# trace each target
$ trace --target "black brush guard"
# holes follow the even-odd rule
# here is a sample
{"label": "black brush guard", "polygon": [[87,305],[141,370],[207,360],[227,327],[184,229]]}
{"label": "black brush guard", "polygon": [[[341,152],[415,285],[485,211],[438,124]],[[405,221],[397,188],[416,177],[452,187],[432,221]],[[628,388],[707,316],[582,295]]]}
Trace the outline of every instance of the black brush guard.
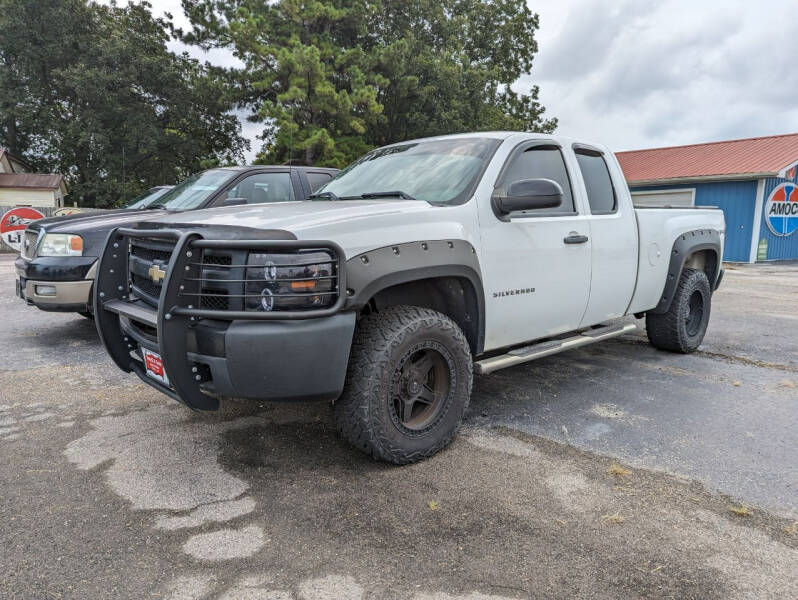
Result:
{"label": "black brush guard", "polygon": [[[202,232],[167,229],[145,230],[119,228],[111,232],[99,263],[94,289],[95,321],[103,345],[119,368],[126,372],[134,372],[142,380],[165,394],[195,410],[216,410],[219,406],[218,397],[207,393],[206,381],[198,371],[189,348],[187,331],[204,319],[223,321],[271,321],[280,322],[317,319],[338,315],[346,300],[345,255],[341,247],[330,241],[283,240],[230,240],[204,239]],[[327,308],[296,311],[213,310],[197,308],[197,298],[201,296],[202,263],[199,259],[204,249],[230,249],[260,251],[273,251],[323,249],[333,254],[337,279],[335,302]],[[175,242],[162,285],[157,310],[131,295],[129,268],[130,238]],[[160,353],[171,388],[146,375],[143,363],[135,357],[141,346]],[[155,339],[134,335],[123,329],[120,317],[140,324],[158,332]]]}

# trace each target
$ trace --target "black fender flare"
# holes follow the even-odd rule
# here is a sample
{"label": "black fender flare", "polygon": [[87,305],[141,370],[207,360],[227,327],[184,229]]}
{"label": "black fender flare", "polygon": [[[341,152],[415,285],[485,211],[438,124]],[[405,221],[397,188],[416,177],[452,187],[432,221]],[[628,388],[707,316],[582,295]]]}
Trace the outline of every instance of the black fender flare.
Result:
{"label": "black fender flare", "polygon": [[387,246],[365,252],[348,259],[346,263],[347,301],[344,309],[360,310],[379,292],[391,287],[410,282],[450,277],[468,280],[473,290],[478,311],[476,352],[481,353],[484,347],[485,323],[485,303],[480,264],[475,248],[465,240],[435,240],[412,242]]}
{"label": "black fender flare", "polygon": [[670,256],[670,261],[663,291],[657,306],[648,312],[655,314],[662,314],[668,311],[673,300],[679,280],[681,274],[689,257],[700,251],[709,250],[715,254],[715,263],[711,271],[707,273],[711,288],[714,292],[718,285],[722,262],[720,233],[713,229],[701,229],[687,232],[679,236],[674,242]]}

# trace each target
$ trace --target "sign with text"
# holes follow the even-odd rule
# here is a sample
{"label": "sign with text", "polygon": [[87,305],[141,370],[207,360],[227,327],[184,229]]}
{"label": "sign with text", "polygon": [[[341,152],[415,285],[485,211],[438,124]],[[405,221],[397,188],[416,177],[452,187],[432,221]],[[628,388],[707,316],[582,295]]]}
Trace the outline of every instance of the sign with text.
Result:
{"label": "sign with text", "polygon": [[22,246],[24,236],[24,232],[28,224],[33,221],[44,218],[44,214],[30,207],[17,207],[5,213],[0,220],[0,237],[5,245],[19,252]]}

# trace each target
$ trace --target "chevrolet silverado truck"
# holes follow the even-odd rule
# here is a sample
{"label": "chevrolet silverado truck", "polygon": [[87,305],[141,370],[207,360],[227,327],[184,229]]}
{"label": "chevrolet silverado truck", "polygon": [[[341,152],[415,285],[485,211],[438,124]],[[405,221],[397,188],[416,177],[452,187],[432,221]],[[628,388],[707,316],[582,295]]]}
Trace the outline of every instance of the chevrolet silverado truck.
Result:
{"label": "chevrolet silverado truck", "polygon": [[374,150],[350,165],[306,201],[168,215],[111,233],[97,271],[96,324],[104,345],[118,366],[194,410],[217,410],[222,399],[329,401],[341,436],[376,459],[405,464],[430,456],[447,445],[455,434],[470,400],[473,373],[484,374],[618,336],[637,327],[627,316],[646,316],[648,338],[658,348],[687,354],[698,348],[706,332],[712,295],[720,283],[725,224],[722,210],[712,209],[635,208],[615,156],[604,146],[542,134],[501,132],[457,135],[399,143]]}
{"label": "chevrolet silverado truck", "polygon": [[77,312],[86,317],[92,317],[93,307],[91,292],[97,267],[97,259],[111,230],[117,227],[134,224],[146,218],[147,211],[163,210],[169,212],[192,210],[215,206],[236,206],[247,204],[290,201],[304,198],[332,178],[338,169],[278,166],[252,166],[213,169],[192,175],[177,186],[159,186],[150,190],[148,196],[136,198],[128,207],[115,210],[42,219],[32,222],[25,230],[21,254],[15,262],[17,275],[16,292],[21,299],[42,310],[60,312]]}

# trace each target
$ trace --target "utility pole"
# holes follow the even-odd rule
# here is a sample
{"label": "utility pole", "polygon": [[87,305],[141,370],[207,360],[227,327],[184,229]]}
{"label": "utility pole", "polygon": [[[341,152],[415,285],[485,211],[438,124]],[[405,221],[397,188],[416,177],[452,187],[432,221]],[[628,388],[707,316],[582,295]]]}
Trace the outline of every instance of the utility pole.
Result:
{"label": "utility pole", "polygon": [[126,185],[125,162],[125,149],[123,145],[122,150],[122,176],[123,192],[123,196],[126,200]]}

